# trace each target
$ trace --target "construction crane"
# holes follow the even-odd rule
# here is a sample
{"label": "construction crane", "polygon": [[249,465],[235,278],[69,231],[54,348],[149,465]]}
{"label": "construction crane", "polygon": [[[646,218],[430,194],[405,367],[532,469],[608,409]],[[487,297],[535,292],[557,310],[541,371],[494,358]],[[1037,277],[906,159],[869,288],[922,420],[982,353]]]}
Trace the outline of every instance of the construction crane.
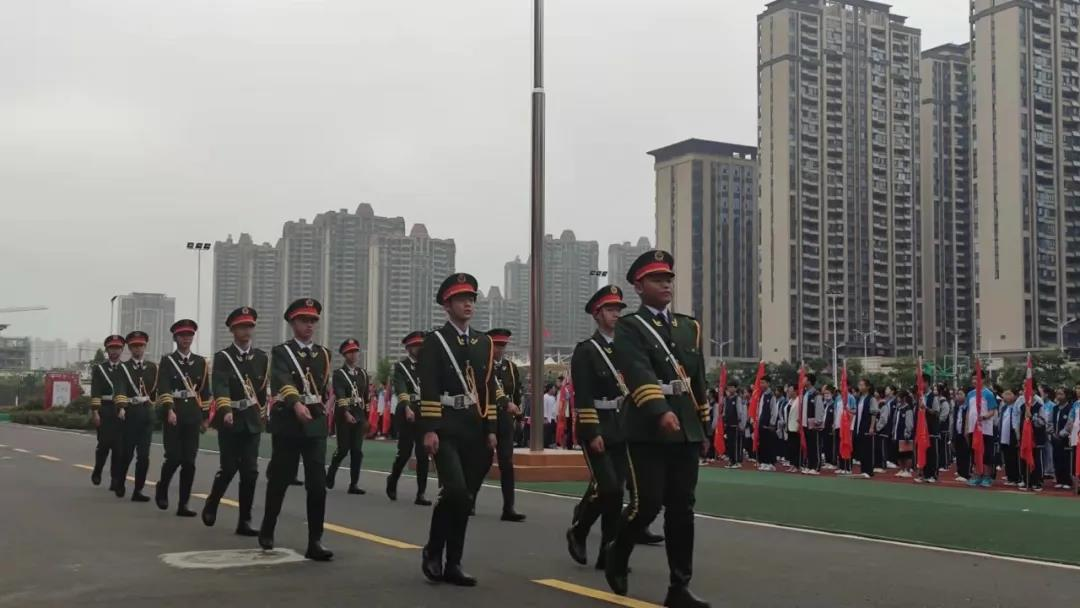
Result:
{"label": "construction crane", "polygon": [[0,314],[5,313],[11,313],[33,311],[48,310],[47,306],[26,306],[24,307],[20,307],[0,308]]}

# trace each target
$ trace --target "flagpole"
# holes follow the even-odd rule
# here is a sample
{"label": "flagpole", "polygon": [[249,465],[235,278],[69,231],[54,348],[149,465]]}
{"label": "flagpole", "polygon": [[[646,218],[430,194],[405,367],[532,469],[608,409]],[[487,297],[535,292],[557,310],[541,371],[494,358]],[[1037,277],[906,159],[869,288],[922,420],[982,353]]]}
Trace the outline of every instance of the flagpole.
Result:
{"label": "flagpole", "polygon": [[543,282],[544,189],[545,132],[545,95],[543,85],[543,0],[533,0],[534,16],[534,32],[532,108],[532,170],[530,288],[530,380],[532,399],[529,447],[531,451],[544,451],[543,423],[544,417],[543,403],[544,363],[542,298],[540,293]]}

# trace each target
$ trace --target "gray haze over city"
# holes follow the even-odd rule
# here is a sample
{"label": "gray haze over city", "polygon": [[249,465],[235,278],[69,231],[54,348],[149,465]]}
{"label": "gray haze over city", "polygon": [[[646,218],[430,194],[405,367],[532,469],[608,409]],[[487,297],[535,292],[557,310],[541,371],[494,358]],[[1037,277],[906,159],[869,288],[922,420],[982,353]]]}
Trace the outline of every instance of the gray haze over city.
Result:
{"label": "gray haze over city", "polygon": [[[284,222],[369,202],[377,214],[425,224],[433,237],[456,239],[458,269],[476,273],[482,288],[501,284],[504,261],[528,254],[531,57],[531,2],[507,0],[417,0],[401,2],[251,0],[166,2],[37,0],[4,3],[0,13],[0,196],[5,230],[0,246],[1,307],[46,304],[50,311],[0,316],[12,335],[98,341],[109,329],[109,297],[133,291],[158,291],[177,298],[176,317],[195,316],[195,254],[183,248],[188,240],[214,241],[249,231],[257,242],[276,242]],[[766,3],[754,0],[579,1],[549,0],[546,6],[546,85],[548,97],[547,233],[573,229],[578,239],[599,241],[603,265],[607,244],[654,236],[652,159],[645,152],[692,136],[756,146],[756,16]],[[964,0],[896,0],[892,9],[922,31],[922,49],[968,39],[968,3]],[[203,323],[210,322],[212,255],[203,259]]]}

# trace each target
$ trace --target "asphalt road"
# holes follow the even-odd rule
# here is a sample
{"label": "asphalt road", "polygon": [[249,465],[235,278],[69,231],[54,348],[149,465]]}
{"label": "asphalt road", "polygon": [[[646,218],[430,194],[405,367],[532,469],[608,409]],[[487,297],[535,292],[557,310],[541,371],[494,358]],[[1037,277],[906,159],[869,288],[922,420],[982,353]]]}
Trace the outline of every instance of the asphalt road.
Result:
{"label": "asphalt road", "polygon": [[[464,567],[481,581],[474,590],[427,584],[419,571],[419,546],[425,542],[431,509],[411,505],[412,479],[403,479],[399,491],[403,500],[392,504],[382,492],[385,476],[366,472],[360,484],[370,491],[366,496],[346,496],[341,485],[329,493],[325,544],[336,552],[335,560],[325,565],[306,561],[222,569],[183,569],[165,564],[162,555],[180,552],[255,548],[255,541],[232,535],[236,509],[223,503],[216,528],[207,528],[197,519],[181,519],[148,503],[136,504],[89,483],[94,436],[0,423],[0,607],[151,605],[164,606],[455,606],[573,607],[610,605],[649,606],[662,602],[668,580],[663,548],[640,547],[632,557],[631,599],[609,596],[601,573],[570,562],[562,539],[574,502],[562,497],[520,492],[517,507],[530,518],[520,525],[498,521],[501,499],[495,487],[485,488],[469,531]],[[699,517],[697,522],[695,590],[718,606],[899,606],[1066,606],[1080,598],[1080,568],[981,556]],[[306,540],[303,489],[290,487],[277,532],[277,545],[303,552]],[[195,493],[206,492],[217,466],[217,454],[204,450],[199,456]],[[153,446],[150,480],[156,479],[161,460],[161,446]],[[260,476],[255,515],[258,522],[265,487]],[[594,558],[599,529],[595,529],[589,553]],[[235,480],[229,497],[235,499]]]}

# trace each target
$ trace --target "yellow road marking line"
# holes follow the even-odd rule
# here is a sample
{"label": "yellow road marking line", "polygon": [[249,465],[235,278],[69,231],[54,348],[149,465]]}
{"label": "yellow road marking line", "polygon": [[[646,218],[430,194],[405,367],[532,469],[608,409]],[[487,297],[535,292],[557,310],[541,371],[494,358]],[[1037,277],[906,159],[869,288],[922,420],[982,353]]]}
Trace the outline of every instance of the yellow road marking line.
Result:
{"label": "yellow road marking line", "polygon": [[9,447],[5,444],[0,444],[0,448],[6,448]]}
{"label": "yellow road marking line", "polygon": [[537,579],[532,582],[578,595],[629,608],[660,608],[655,604],[649,603],[644,601],[622,596],[556,579]]}
{"label": "yellow road marking line", "polygon": [[[236,507],[240,507],[239,503],[230,499],[226,498],[221,498],[219,503],[229,506]],[[200,499],[204,500],[208,499],[208,495],[200,493],[193,493],[192,496]]]}
{"label": "yellow road marking line", "polygon": [[73,466],[77,468],[93,471],[94,467],[89,465],[81,464],[74,464]]}
{"label": "yellow road marking line", "polygon": [[54,462],[58,462],[62,460],[61,459],[53,456],[41,454],[37,456],[42,459]]}
{"label": "yellow road marking line", "polygon": [[13,448],[14,451],[21,453],[30,453],[30,451],[25,449],[19,448]]}
{"label": "yellow road marking line", "polygon": [[[144,480],[144,484],[147,486],[156,486],[156,482],[149,480]],[[136,481],[134,477],[132,476],[126,476],[126,480],[134,482]]]}

